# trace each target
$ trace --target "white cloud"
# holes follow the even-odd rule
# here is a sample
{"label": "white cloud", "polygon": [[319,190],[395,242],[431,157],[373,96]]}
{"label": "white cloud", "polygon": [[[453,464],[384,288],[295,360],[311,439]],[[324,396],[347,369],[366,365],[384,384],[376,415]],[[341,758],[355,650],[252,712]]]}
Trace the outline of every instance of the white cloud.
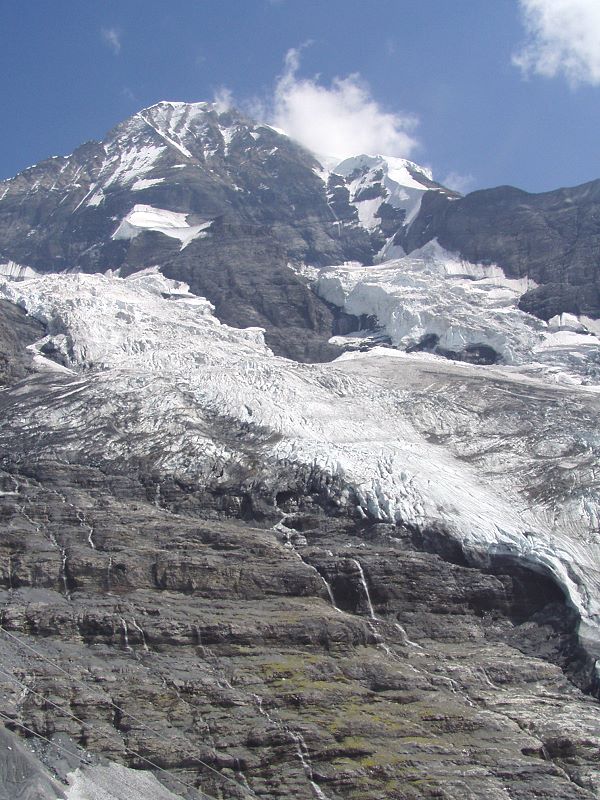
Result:
{"label": "white cloud", "polygon": [[121,91],[121,95],[128,100],[134,102],[139,102],[137,97],[130,87],[124,86]]}
{"label": "white cloud", "polygon": [[466,194],[472,190],[475,184],[475,178],[470,174],[462,174],[451,170],[440,182],[445,186],[461,194]]}
{"label": "white cloud", "polygon": [[121,51],[121,34],[116,28],[103,28],[101,31],[101,35],[106,45],[111,48],[116,55]]}
{"label": "white cloud", "polygon": [[513,56],[513,63],[527,75],[533,73],[548,77],[555,77],[562,73],[572,86],[584,83],[600,86],[600,0],[519,0],[527,34],[527,39],[521,51]]}
{"label": "white cloud", "polygon": [[226,87],[221,87],[214,92],[213,102],[216,108],[217,113],[221,114],[231,109],[233,101],[232,93],[231,90]]}
{"label": "white cloud", "polygon": [[334,79],[329,87],[324,85],[317,78],[298,78],[300,50],[292,49],[286,55],[284,72],[276,84],[271,122],[314,153],[342,158],[360,153],[393,155],[407,158],[418,143],[412,134],[417,124],[416,116],[385,111],[371,95],[368,87],[357,74]]}

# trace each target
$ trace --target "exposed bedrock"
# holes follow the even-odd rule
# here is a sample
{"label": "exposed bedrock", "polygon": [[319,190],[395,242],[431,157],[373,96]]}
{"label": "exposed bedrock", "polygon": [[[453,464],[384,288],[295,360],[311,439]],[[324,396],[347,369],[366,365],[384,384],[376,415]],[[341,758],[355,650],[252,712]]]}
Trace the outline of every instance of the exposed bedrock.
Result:
{"label": "exposed bedrock", "polygon": [[409,252],[436,238],[442,246],[475,263],[498,264],[509,277],[521,278],[527,276],[537,284],[521,298],[520,308],[546,320],[563,311],[595,317],[600,316],[598,243],[600,239],[598,208],[600,201],[600,181],[594,181],[582,185],[534,195],[508,186],[474,192],[462,198],[449,200],[440,193],[430,192],[425,195],[418,215],[408,230],[397,237]]}
{"label": "exposed bedrock", "polygon": [[[0,682],[8,728],[66,740],[96,756],[142,772],[150,761],[170,772],[169,790],[182,797],[181,780],[220,798],[395,800],[407,798],[593,798],[600,793],[598,706],[592,694],[592,665],[577,644],[578,619],[555,582],[507,549],[485,553],[443,526],[376,523],[358,483],[318,461],[271,450],[285,435],[259,413],[263,400],[292,413],[291,396],[304,407],[318,395],[336,426],[346,412],[373,408],[397,427],[404,418],[418,431],[418,469],[453,458],[442,478],[461,488],[474,470],[485,474],[497,495],[513,496],[506,475],[534,502],[590,500],[595,483],[596,395],[485,377],[468,365],[410,363],[402,370],[388,360],[376,375],[354,361],[330,369],[268,362],[257,398],[247,392],[244,419],[223,413],[226,393],[203,405],[190,399],[189,382],[170,381],[162,366],[153,373],[109,369],[63,373],[53,365],[2,393],[2,448],[0,452]],[[256,373],[239,371],[249,383],[260,375],[260,350],[252,350]],[[387,406],[367,405],[361,388],[367,384],[377,402],[389,397]],[[298,378],[282,402],[275,395],[291,378]],[[540,535],[536,555],[541,566],[547,541]],[[155,408],[158,398],[176,398],[166,410]],[[156,350],[164,355],[170,339],[163,335]],[[565,520],[578,520],[565,501]],[[204,390],[214,372],[202,371]],[[328,452],[341,453],[334,438]],[[397,435],[413,435],[407,424]]]}
{"label": "exposed bedrock", "polygon": [[43,325],[13,304],[5,300],[0,300],[0,388],[14,384],[31,372],[31,358],[25,349],[26,345],[44,336],[44,329]]}
{"label": "exposed bedrock", "polygon": [[442,536],[324,513],[318,501],[282,488],[272,502],[270,520],[243,522],[220,513],[211,520],[171,513],[161,503],[175,504],[175,488],[166,497],[130,477],[48,459],[29,464],[25,473],[7,458],[0,476],[0,516],[3,532],[0,555],[2,684],[6,714],[44,736],[65,736],[88,750],[130,767],[147,767],[136,753],[169,770],[175,776],[221,797],[314,798],[514,797],[591,798],[599,792],[597,704],[568,678],[585,685],[585,668],[574,637],[575,617],[558,588],[548,579],[509,562],[495,563],[493,572],[472,567]]}

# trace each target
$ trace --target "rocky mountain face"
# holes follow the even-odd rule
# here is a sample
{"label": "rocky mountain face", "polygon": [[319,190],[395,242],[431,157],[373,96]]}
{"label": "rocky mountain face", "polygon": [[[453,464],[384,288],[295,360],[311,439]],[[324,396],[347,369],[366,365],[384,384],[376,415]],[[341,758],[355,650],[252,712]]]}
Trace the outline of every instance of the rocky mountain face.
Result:
{"label": "rocky mountain face", "polygon": [[[409,161],[360,154],[326,173],[310,154],[273,129],[206,104],[163,103],[134,115],[100,142],[32,168],[0,186],[0,455],[0,722],[0,799],[5,800],[189,800],[206,797],[317,800],[435,798],[592,798],[600,796],[599,670],[600,640],[599,345],[588,288],[573,307],[567,287],[594,280],[592,188],[521,197],[513,224],[504,188],[458,198]],[[582,222],[576,239],[568,219],[574,206]],[[532,309],[546,290],[558,303]],[[509,224],[522,226],[513,247]],[[544,225],[558,237],[548,246]]]}
{"label": "rocky mountain face", "polygon": [[[279,353],[301,360],[331,359],[336,352],[323,341],[334,325],[334,311],[316,298],[291,268],[304,264],[320,267],[355,260],[368,265],[401,249],[409,253],[433,240],[470,262],[499,266],[508,277],[531,279],[531,286],[521,299],[521,309],[546,320],[563,312],[600,317],[598,278],[598,181],[534,196],[508,186],[473,193],[463,198],[434,182],[430,172],[406,160],[367,155],[346,160],[329,171],[281,132],[209,103],[186,104],[164,102],[140,112],[113,129],[102,142],[88,142],[69,156],[49,159],[0,184],[0,261],[13,261],[40,271],[121,269],[122,274],[160,264],[167,276],[188,282],[192,290],[212,300],[220,320],[237,326],[258,325],[266,328],[268,341]],[[183,229],[210,223],[199,236],[165,235],[159,224],[117,229],[135,207],[145,205],[185,215]]]}
{"label": "rocky mountain face", "polygon": [[[40,271],[80,270],[90,272],[120,269],[122,275],[159,264],[165,275],[188,283],[192,290],[213,302],[218,318],[231,325],[266,327],[268,343],[279,353],[301,360],[321,360],[333,357],[336,349],[327,345],[334,318],[332,310],[317,298],[289,266],[305,263],[322,266],[354,259],[369,263],[398,227],[426,189],[439,186],[414,164],[395,159],[404,188],[387,176],[388,166],[382,159],[345,165],[345,175],[327,174],[313,156],[270,126],[255,123],[234,111],[221,112],[211,104],[160,103],[133,116],[110,132],[102,143],[87,143],[67,157],[52,158],[0,184],[0,261],[13,261]],[[166,235],[159,219],[152,222],[138,213],[139,226],[119,225],[134,209],[147,206],[181,215],[181,227],[171,224]],[[187,230],[209,222],[203,232]],[[367,226],[359,218],[367,206]],[[379,208],[381,223],[374,217]]]}
{"label": "rocky mountain face", "polygon": [[396,240],[410,252],[435,238],[442,247],[462,255],[469,262],[500,265],[507,276],[513,278],[529,278],[532,283],[521,299],[520,308],[545,320],[564,312],[596,318],[600,317],[600,181],[593,181],[581,186],[538,194],[529,194],[513,187],[503,187],[475,192],[453,202],[439,193],[428,193],[410,230],[399,232]]}

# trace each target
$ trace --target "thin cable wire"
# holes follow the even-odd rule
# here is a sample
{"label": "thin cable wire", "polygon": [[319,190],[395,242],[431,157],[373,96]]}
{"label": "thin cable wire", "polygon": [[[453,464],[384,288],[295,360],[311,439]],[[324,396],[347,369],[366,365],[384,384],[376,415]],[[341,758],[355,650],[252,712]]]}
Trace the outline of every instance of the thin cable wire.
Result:
{"label": "thin cable wire", "polygon": [[86,762],[86,757],[79,753],[74,753],[58,743],[52,741],[42,734],[39,733],[28,727],[22,723],[1,712],[0,713],[0,717],[11,724],[16,725],[33,735],[44,740],[57,749],[62,751],[84,763]]}
{"label": "thin cable wire", "polygon": [[[1,672],[7,677],[29,692],[39,697],[46,703],[54,708],[60,713],[71,718],[89,730],[93,730],[93,726],[89,723],[87,723],[70,712],[62,708],[45,696],[20,681],[14,676],[0,669]],[[187,788],[190,789],[211,800],[217,800],[217,799],[198,788],[179,778],[149,759],[143,756],[138,752],[123,744],[123,748],[129,753],[139,758],[156,769],[161,771],[168,775],[171,779],[175,780]],[[99,735],[104,737],[108,741],[110,740],[108,734],[104,734],[100,733]]]}
{"label": "thin cable wire", "polygon": [[[0,632],[15,640],[18,644],[26,648],[47,663],[54,667],[66,676],[72,682],[77,683],[87,690],[91,687],[83,681],[74,676],[51,659],[39,652],[32,646],[25,642],[15,635],[7,630],[0,623]],[[210,765],[194,755],[194,759],[199,764],[209,770],[223,780],[228,781],[246,793],[256,797],[254,791],[248,787],[243,786],[240,782],[228,776],[223,774]],[[164,737],[164,733],[154,730],[148,726],[140,719],[131,713],[126,711],[109,699],[108,704],[123,715],[128,717],[139,723],[143,729],[159,737]],[[84,725],[88,724],[71,714],[69,715]],[[132,750],[131,752],[150,763],[152,763],[139,754]],[[20,684],[35,694],[39,694],[29,687],[23,684]],[[47,702],[53,705],[53,703],[42,695]],[[56,706],[63,713],[68,713]],[[155,765],[158,770],[163,768]],[[18,682],[13,676],[9,676],[14,680]],[[196,787],[188,786],[198,791]],[[171,775],[167,770],[162,770]]]}

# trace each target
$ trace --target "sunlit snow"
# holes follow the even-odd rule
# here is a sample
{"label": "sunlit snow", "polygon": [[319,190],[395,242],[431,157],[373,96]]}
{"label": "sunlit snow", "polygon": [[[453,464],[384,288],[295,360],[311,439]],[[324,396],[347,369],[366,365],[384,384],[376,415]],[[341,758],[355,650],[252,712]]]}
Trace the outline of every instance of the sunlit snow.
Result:
{"label": "sunlit snow", "polygon": [[[373,231],[380,223],[377,213],[382,203],[386,202],[395,208],[405,210],[404,224],[409,224],[418,212],[423,194],[429,189],[432,176],[429,170],[405,159],[387,156],[360,155],[346,159],[334,166],[332,171],[344,177],[349,183],[350,201],[357,209],[361,226]],[[371,198],[370,190],[380,185],[383,193]]]}
{"label": "sunlit snow", "polygon": [[595,383],[600,363],[600,341],[581,321],[571,315],[554,318],[549,324],[518,309],[518,301],[524,292],[536,286],[528,279],[508,279],[498,266],[472,264],[445,250],[435,241],[407,256],[382,263],[374,267],[354,263],[326,268],[312,275],[316,292],[327,301],[356,316],[375,316],[394,346],[404,349],[417,345],[427,336],[436,335],[439,347],[449,351],[461,351],[468,346],[487,345],[495,350],[503,364],[520,367],[522,371],[544,371],[550,380]]}
{"label": "sunlit snow", "polygon": [[181,243],[181,249],[185,248],[193,239],[207,235],[206,231],[213,222],[209,221],[194,225],[189,225],[187,221],[188,214],[159,209],[148,205],[136,204],[133,208],[119,224],[112,236],[113,240],[131,240],[146,230],[156,231],[172,238],[178,239]]}

